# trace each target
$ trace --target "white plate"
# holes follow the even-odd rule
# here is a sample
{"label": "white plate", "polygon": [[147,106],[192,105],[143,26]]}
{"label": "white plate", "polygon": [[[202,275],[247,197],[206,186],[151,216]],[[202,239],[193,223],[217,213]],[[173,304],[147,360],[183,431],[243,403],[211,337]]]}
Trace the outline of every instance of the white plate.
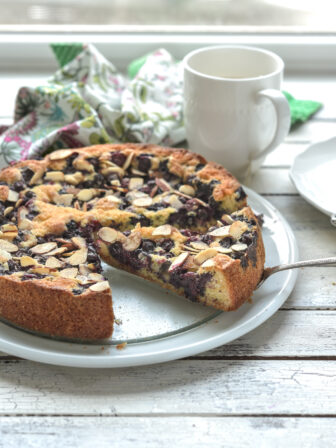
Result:
{"label": "white plate", "polygon": [[[10,354],[36,361],[58,365],[95,368],[135,366],[163,362],[197,354],[229,342],[254,329],[275,313],[288,297],[294,286],[297,274],[295,270],[281,272],[270,279],[253,295],[253,303],[246,303],[238,311],[225,313],[189,302],[133,276],[108,268],[107,273],[111,281],[116,317],[122,320],[122,325],[116,325],[113,339],[106,344],[92,345],[58,341],[31,334],[0,322],[0,350]],[[261,196],[246,188],[252,208],[258,213],[263,213],[265,221],[263,232],[266,251],[266,264],[270,266],[297,261],[298,251],[294,236],[288,224],[277,210]],[[117,349],[116,344],[127,340],[127,346],[122,350]]]}
{"label": "white plate", "polygon": [[331,222],[336,226],[336,197],[335,193],[336,189],[336,137],[331,139],[311,145],[302,153],[297,156],[290,171],[290,177],[301,195],[310,203],[322,212],[328,215],[332,218]]}

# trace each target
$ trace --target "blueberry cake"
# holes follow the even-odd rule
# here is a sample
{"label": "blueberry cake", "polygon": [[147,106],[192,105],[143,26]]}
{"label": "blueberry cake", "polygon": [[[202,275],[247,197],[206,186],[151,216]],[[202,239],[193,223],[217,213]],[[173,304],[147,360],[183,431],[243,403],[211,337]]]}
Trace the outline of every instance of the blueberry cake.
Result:
{"label": "blueberry cake", "polygon": [[0,171],[0,316],[6,320],[27,329],[54,336],[85,339],[103,339],[112,335],[114,320],[110,287],[102,272],[100,258],[114,266],[145,278],[192,300],[224,310],[234,310],[250,297],[263,272],[264,250],[260,229],[256,217],[247,205],[245,193],[237,180],[222,167],[186,150],[160,147],[153,145],[124,144],[120,145],[99,145],[85,148],[54,151],[43,159],[19,162]]}

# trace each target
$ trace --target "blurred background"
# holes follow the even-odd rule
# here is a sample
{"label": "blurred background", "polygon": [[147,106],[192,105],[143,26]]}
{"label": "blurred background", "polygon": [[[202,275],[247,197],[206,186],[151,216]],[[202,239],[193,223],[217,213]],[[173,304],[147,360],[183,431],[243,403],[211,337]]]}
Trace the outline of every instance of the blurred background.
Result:
{"label": "blurred background", "polygon": [[66,25],[128,27],[134,28],[142,26],[155,27],[183,27],[185,31],[190,27],[202,27],[215,31],[223,27],[239,31],[243,29],[261,32],[265,31],[288,32],[294,31],[327,33],[336,31],[336,22],[333,10],[334,0],[93,0],[0,0],[1,11],[0,20],[0,26],[21,26],[36,27],[50,25],[61,27]]}

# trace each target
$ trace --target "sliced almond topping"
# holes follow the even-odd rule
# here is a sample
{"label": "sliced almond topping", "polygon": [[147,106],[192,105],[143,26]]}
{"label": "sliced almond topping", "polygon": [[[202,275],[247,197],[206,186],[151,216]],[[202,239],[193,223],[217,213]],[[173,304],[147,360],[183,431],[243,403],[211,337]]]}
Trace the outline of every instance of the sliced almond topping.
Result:
{"label": "sliced almond topping", "polygon": [[10,253],[16,252],[18,250],[18,246],[6,240],[2,239],[0,239],[0,249],[6,251]]}
{"label": "sliced almond topping", "polygon": [[95,281],[96,282],[103,281],[104,279],[104,278],[101,274],[97,273],[90,273],[88,276],[89,280]]}
{"label": "sliced almond topping", "polygon": [[207,268],[214,267],[216,264],[214,260],[213,259],[209,259],[205,261],[201,266],[203,268]]}
{"label": "sliced almond topping", "polygon": [[6,232],[16,231],[18,230],[16,226],[17,225],[11,224],[6,224],[1,227],[1,231]]}
{"label": "sliced almond topping", "polygon": [[154,230],[152,233],[153,236],[167,236],[171,235],[172,231],[172,226],[168,224],[166,224],[161,226],[160,226],[154,229]]}
{"label": "sliced almond topping", "polygon": [[232,252],[232,249],[230,248],[225,248],[221,246],[217,246],[216,245],[215,250],[218,252],[222,254],[228,254]]}
{"label": "sliced almond topping", "polygon": [[248,230],[248,226],[246,222],[239,221],[235,221],[235,222],[231,224],[229,232],[232,237],[238,240],[243,233]]}
{"label": "sliced almond topping", "polygon": [[192,186],[188,185],[183,185],[179,187],[179,191],[184,194],[190,196],[194,196],[195,194],[195,190]]}
{"label": "sliced almond topping", "polygon": [[72,185],[76,185],[83,181],[84,179],[84,177],[82,173],[80,172],[76,172],[73,174],[66,174],[65,177],[65,182],[66,182]]}
{"label": "sliced almond topping", "polygon": [[74,278],[76,277],[78,273],[78,269],[76,268],[67,268],[60,271],[59,272],[59,276],[63,278]]}
{"label": "sliced almond topping", "polygon": [[8,194],[7,200],[10,202],[17,202],[19,198],[19,194],[16,192],[12,190],[10,190],[9,189]]}
{"label": "sliced almond topping", "polygon": [[36,260],[31,257],[27,256],[22,256],[20,259],[20,263],[22,267],[31,266],[35,266],[39,264]]}
{"label": "sliced almond topping", "polygon": [[87,248],[82,248],[79,250],[74,252],[67,260],[68,263],[74,266],[79,265],[85,263],[87,259],[87,255],[88,251]]}
{"label": "sliced almond topping", "polygon": [[12,242],[17,236],[18,235],[18,231],[11,231],[9,232],[1,233],[0,238],[5,239],[8,241]]}
{"label": "sliced almond topping", "polygon": [[61,171],[50,171],[45,174],[45,178],[46,180],[50,180],[56,182],[63,182],[65,177],[64,173]]}
{"label": "sliced almond topping", "polygon": [[110,287],[108,281],[104,281],[93,284],[89,288],[89,289],[95,292],[101,292],[110,289]]}
{"label": "sliced almond topping", "polygon": [[209,247],[206,243],[199,241],[194,241],[196,242],[192,242],[191,241],[190,246],[197,250],[204,250],[209,248]]}
{"label": "sliced almond topping", "polygon": [[86,243],[85,239],[82,237],[74,237],[70,240],[79,248],[85,248],[87,246]]}
{"label": "sliced almond topping", "polygon": [[52,160],[59,160],[64,159],[68,157],[72,154],[72,150],[60,150],[53,152],[49,155],[49,159]]}
{"label": "sliced almond topping", "polygon": [[81,275],[77,275],[76,278],[76,279],[81,285],[85,285],[89,283],[91,283],[89,279],[85,276]]}
{"label": "sliced almond topping", "polygon": [[33,225],[32,221],[29,220],[25,218],[24,218],[19,221],[19,229],[22,230],[27,230],[32,229]]}
{"label": "sliced almond topping", "polygon": [[29,182],[30,185],[33,185],[37,183],[42,177],[44,173],[44,169],[40,169],[36,171],[33,176]]}
{"label": "sliced almond topping", "polygon": [[131,203],[136,207],[147,207],[151,205],[152,203],[152,198],[148,196],[149,197],[143,197],[137,198]]}
{"label": "sliced almond topping", "polygon": [[80,265],[79,266],[79,270],[80,274],[84,276],[90,273],[91,272],[87,265],[83,264],[82,264]]}
{"label": "sliced almond topping", "polygon": [[235,244],[231,246],[231,249],[235,251],[243,251],[247,249],[247,245],[242,243],[237,243],[239,244]]}
{"label": "sliced almond topping", "polygon": [[121,178],[123,177],[125,173],[124,172],[123,168],[122,168],[118,166],[112,166],[107,168],[106,168],[102,170],[102,174],[106,176],[106,175],[111,174],[116,174]]}
{"label": "sliced almond topping", "polygon": [[132,190],[137,189],[143,186],[144,180],[143,182],[143,178],[137,177],[133,177],[135,178],[131,178],[129,184],[129,189]]}
{"label": "sliced almond topping", "polygon": [[74,197],[74,195],[72,194],[61,194],[63,195],[58,195],[54,198],[54,202],[59,205],[68,206],[70,206]]}
{"label": "sliced almond topping", "polygon": [[10,212],[14,210],[14,207],[7,207],[4,211],[4,216],[7,216]]}
{"label": "sliced almond topping", "polygon": [[131,152],[127,157],[127,158],[124,163],[123,167],[124,168],[122,169],[126,171],[130,165],[134,156],[134,152]]}
{"label": "sliced almond topping", "polygon": [[235,222],[231,217],[230,215],[229,215],[226,214],[222,215],[221,219],[224,221],[228,224],[233,224],[231,223]]}
{"label": "sliced almond topping", "polygon": [[205,262],[207,260],[216,256],[217,254],[217,253],[216,249],[212,248],[208,248],[200,252],[196,255],[195,254],[194,260],[196,263],[201,264]]}
{"label": "sliced almond topping", "polygon": [[123,248],[128,251],[133,251],[137,249],[140,245],[141,241],[141,236],[140,232],[136,231],[133,231],[127,238],[123,243]]}
{"label": "sliced almond topping", "polygon": [[121,199],[116,196],[112,195],[108,195],[104,197],[106,198],[105,199],[109,201],[110,202],[117,204],[121,203],[122,202]]}
{"label": "sliced almond topping", "polygon": [[31,247],[31,252],[37,254],[44,254],[49,252],[57,247],[57,244],[54,242],[49,242],[45,243],[39,244],[32,248]]}
{"label": "sliced almond topping", "polygon": [[89,201],[93,198],[94,194],[94,191],[91,189],[83,189],[77,194],[77,198],[82,201]]}
{"label": "sliced almond topping", "polygon": [[98,235],[102,240],[106,242],[111,243],[117,240],[118,239],[118,235],[119,233],[114,229],[106,227],[102,227],[98,232]]}
{"label": "sliced almond topping", "polygon": [[90,173],[94,172],[94,166],[86,160],[80,157],[77,157],[73,162],[73,166],[77,169],[82,171],[86,171]]}
{"label": "sliced almond topping", "polygon": [[210,232],[209,233],[210,236],[220,237],[229,236],[230,234],[229,229],[230,231],[230,226],[223,226],[225,227],[221,227],[217,228]]}
{"label": "sliced almond topping", "polygon": [[163,191],[168,191],[172,190],[172,188],[168,182],[161,178],[156,178],[155,181],[157,186]]}
{"label": "sliced almond topping", "polygon": [[121,185],[119,180],[117,179],[113,179],[115,180],[111,180],[110,184],[114,186],[119,186]]}
{"label": "sliced almond topping", "polygon": [[37,241],[36,237],[32,234],[29,234],[24,236],[25,240],[19,243],[20,245],[20,247],[28,248],[32,247],[36,245]]}
{"label": "sliced almond topping", "polygon": [[166,199],[166,200],[171,206],[177,210],[179,210],[182,206],[183,208],[183,203],[179,200],[176,194],[172,194],[174,195],[169,195]]}
{"label": "sliced almond topping", "polygon": [[171,272],[184,264],[184,263],[187,259],[189,255],[189,253],[187,252],[182,252],[173,262],[170,267],[169,266],[168,272]]}
{"label": "sliced almond topping", "polygon": [[143,172],[137,169],[133,168],[131,170],[132,174],[142,176],[146,176],[146,173]]}
{"label": "sliced almond topping", "polygon": [[50,274],[51,272],[51,268],[43,267],[44,266],[38,267],[40,266],[29,269],[29,272],[38,274],[42,274],[42,275],[46,274]]}
{"label": "sliced almond topping", "polygon": [[12,258],[11,254],[7,251],[3,249],[0,249],[0,263],[4,263],[11,259]]}
{"label": "sliced almond topping", "polygon": [[58,255],[63,253],[68,249],[65,247],[58,247],[60,248],[55,248],[55,249],[50,251],[50,252],[45,253],[44,256],[49,256]]}
{"label": "sliced almond topping", "polygon": [[45,266],[51,268],[59,268],[63,266],[63,263],[55,257],[51,256],[46,261]]}

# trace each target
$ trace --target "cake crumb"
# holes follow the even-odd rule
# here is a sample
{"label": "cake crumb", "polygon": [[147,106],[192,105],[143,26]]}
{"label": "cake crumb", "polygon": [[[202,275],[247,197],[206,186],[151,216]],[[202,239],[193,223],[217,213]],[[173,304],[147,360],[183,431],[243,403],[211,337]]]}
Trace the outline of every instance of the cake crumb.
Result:
{"label": "cake crumb", "polygon": [[122,320],[117,318],[116,320],[115,318],[115,324],[117,325],[121,325],[122,324]]}
{"label": "cake crumb", "polygon": [[127,342],[123,342],[123,343],[117,345],[116,347],[118,350],[122,350],[126,348],[127,344]]}

